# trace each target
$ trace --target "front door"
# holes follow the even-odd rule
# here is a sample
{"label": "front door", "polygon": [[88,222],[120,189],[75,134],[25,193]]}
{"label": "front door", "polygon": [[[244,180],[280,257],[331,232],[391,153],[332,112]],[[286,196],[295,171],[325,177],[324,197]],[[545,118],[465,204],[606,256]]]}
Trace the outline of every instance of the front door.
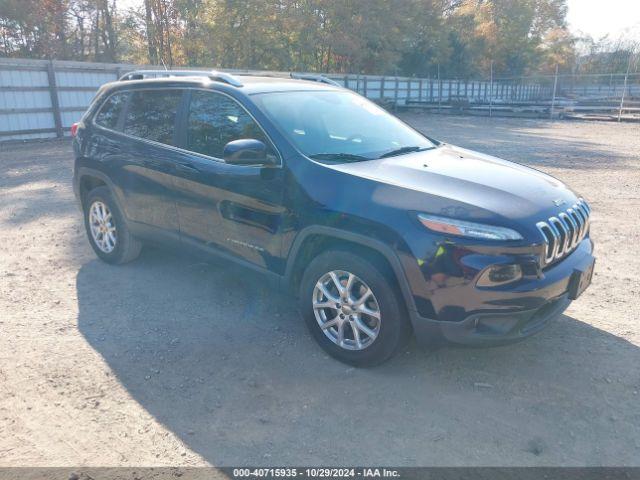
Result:
{"label": "front door", "polygon": [[187,92],[188,97],[181,127],[180,154],[176,164],[177,172],[174,180],[181,237],[184,242],[206,249],[212,249],[249,262],[254,265],[274,271],[281,271],[283,267],[280,263],[281,233],[281,220],[285,212],[282,202],[283,196],[283,169],[279,166],[244,166],[225,164],[222,158],[224,146],[231,141],[243,138],[257,139],[269,146],[272,155],[277,159],[277,154],[269,139],[250,114],[235,100],[224,94],[208,90],[194,90]]}

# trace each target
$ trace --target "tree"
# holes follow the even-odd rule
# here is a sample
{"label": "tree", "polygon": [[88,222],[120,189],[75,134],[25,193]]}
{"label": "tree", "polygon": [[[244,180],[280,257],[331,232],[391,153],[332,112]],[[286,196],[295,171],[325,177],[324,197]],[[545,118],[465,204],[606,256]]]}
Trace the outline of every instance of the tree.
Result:
{"label": "tree", "polygon": [[161,63],[167,66],[172,67],[174,63],[173,41],[175,33],[175,21],[178,15],[175,6],[175,0],[144,0],[145,12],[145,30],[147,39],[149,56],[150,62],[154,64]]}
{"label": "tree", "polygon": [[182,65],[230,68],[399,75],[434,77],[439,70],[442,77],[487,77],[492,63],[497,76],[518,76],[536,72],[551,73],[557,64],[563,71],[619,71],[626,68],[629,49],[608,39],[577,39],[568,32],[566,25],[566,0],[142,0],[134,8],[118,9],[117,0],[0,0],[0,55],[5,56],[162,64],[170,67]]}

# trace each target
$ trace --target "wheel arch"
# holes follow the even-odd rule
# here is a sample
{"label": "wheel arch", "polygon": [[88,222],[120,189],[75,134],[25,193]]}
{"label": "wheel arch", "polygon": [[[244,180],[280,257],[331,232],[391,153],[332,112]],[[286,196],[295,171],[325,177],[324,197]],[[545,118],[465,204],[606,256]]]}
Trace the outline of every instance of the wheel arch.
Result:
{"label": "wheel arch", "polygon": [[84,208],[87,195],[92,190],[98,187],[103,186],[107,187],[113,196],[116,202],[120,205],[116,190],[112,181],[107,175],[100,171],[85,167],[83,167],[78,170],[77,179],[77,187],[78,197],[83,208]]}
{"label": "wheel arch", "polygon": [[90,174],[86,174],[81,177],[79,181],[79,185],[80,199],[83,206],[85,206],[86,199],[89,193],[96,188],[103,186],[108,187],[105,181],[100,178]]}
{"label": "wheel arch", "polygon": [[410,316],[416,311],[415,304],[409,285],[397,255],[390,247],[380,241],[364,235],[330,227],[318,226],[314,226],[306,228],[298,234],[291,247],[286,267],[284,279],[286,286],[295,292],[295,286],[298,285],[304,271],[305,267],[312,258],[325,251],[332,249],[346,249],[375,262],[385,270],[397,284]]}

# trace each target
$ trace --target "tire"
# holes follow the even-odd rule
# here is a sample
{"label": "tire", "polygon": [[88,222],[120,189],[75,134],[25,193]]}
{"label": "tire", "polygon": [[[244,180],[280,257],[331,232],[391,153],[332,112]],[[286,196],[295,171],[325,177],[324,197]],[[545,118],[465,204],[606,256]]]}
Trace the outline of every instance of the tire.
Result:
{"label": "tire", "polygon": [[[375,366],[387,360],[406,344],[411,331],[410,325],[400,296],[392,281],[377,267],[369,261],[351,252],[340,250],[333,250],[322,253],[309,264],[303,275],[300,288],[300,307],[307,325],[313,337],[325,351],[338,360],[351,365],[361,367]],[[335,279],[340,283],[344,292],[349,284],[351,273],[353,277],[348,296],[338,297],[339,293]],[[372,293],[362,305],[357,306],[358,302],[369,289]],[[375,317],[361,312],[378,313],[379,320]],[[330,303],[334,304],[326,308],[314,308],[314,304],[321,307]],[[331,298],[343,301],[336,305]],[[364,325],[372,335],[365,333],[366,329],[360,329]],[[343,335],[339,334],[341,323],[343,327]],[[318,287],[321,283],[325,290]],[[335,273],[333,278],[329,272]],[[340,318],[341,312],[344,318]]]}
{"label": "tire", "polygon": [[[84,220],[87,236],[92,247],[98,257],[109,264],[123,264],[131,261],[138,257],[142,248],[142,243],[131,235],[121,212],[107,187],[102,186],[94,189],[89,192],[84,203]],[[102,229],[100,233],[95,236],[93,232],[97,229]],[[106,235],[105,231],[112,234]],[[101,218],[106,220],[100,222]]]}

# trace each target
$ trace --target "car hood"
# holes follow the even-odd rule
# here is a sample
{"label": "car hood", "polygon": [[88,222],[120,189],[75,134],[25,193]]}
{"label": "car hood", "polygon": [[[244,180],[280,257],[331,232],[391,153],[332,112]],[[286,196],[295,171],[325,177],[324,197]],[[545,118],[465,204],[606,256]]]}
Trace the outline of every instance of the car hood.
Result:
{"label": "car hood", "polygon": [[[371,161],[334,165],[330,167],[339,171],[401,188],[413,192],[421,192],[429,195],[422,195],[424,205],[403,205],[404,208],[418,208],[427,212],[459,217],[488,217],[477,210],[479,209],[511,219],[520,219],[536,217],[565,209],[575,202],[576,196],[568,187],[558,180],[537,170],[491,156],[449,145],[444,145],[431,150]],[[401,203],[400,198],[386,200]],[[406,196],[415,199],[414,194]]]}

